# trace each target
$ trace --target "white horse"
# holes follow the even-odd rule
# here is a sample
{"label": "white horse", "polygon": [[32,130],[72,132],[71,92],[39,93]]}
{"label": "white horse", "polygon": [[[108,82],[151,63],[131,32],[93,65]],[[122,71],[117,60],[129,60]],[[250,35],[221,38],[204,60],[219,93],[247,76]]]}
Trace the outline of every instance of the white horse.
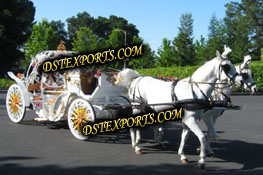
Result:
{"label": "white horse", "polygon": [[[208,110],[207,112],[203,113],[200,117],[204,122],[207,127],[207,154],[211,156],[215,154],[211,148],[211,144],[217,137],[216,132],[215,123],[218,117],[220,117],[224,112],[224,110]],[[220,81],[218,80],[217,84],[211,96],[213,101],[221,101],[224,103],[230,103],[230,96],[232,92],[232,88],[233,86],[228,77],[224,74],[223,74]],[[244,83],[244,88],[248,91],[250,91],[252,95],[253,94],[257,91],[257,87],[254,80],[252,75],[252,71],[248,68],[248,66],[252,58],[248,55],[244,57],[244,62],[240,65],[235,67],[238,73],[243,77]],[[182,133],[180,146],[179,148],[179,152],[183,152],[184,147],[190,130],[188,128],[184,128]],[[161,144],[163,133],[162,127],[155,127],[154,130],[155,140],[158,144]],[[188,162],[186,161],[188,160],[184,160],[187,162],[182,162],[184,163]]]}
{"label": "white horse", "polygon": [[[215,86],[216,82],[224,72],[232,81],[235,81],[240,87],[243,81],[241,76],[237,73],[235,68],[230,61],[226,59],[227,52],[223,52],[222,57],[217,50],[217,57],[207,62],[202,66],[195,71],[191,77],[179,81],[175,87],[172,86],[173,83],[155,79],[151,77],[139,77],[134,79],[131,83],[128,94],[130,99],[134,102],[147,104],[174,103],[174,97],[171,92],[173,91],[176,96],[176,99],[179,101],[192,99],[193,100],[201,100],[208,101]],[[202,131],[197,124],[196,120],[204,111],[204,109],[194,110],[184,109],[184,116],[182,122],[198,137],[201,146],[199,165],[203,168],[205,164],[206,148],[205,144],[206,140],[205,136]],[[138,144],[136,136],[138,132],[134,127],[131,131],[132,146],[135,147],[135,151],[140,150]],[[157,106],[153,105],[155,106],[150,106],[155,112],[159,112],[174,106],[169,105],[163,105]],[[141,113],[141,109],[134,109],[132,114],[136,115],[136,113]],[[182,153],[179,153],[181,160],[186,160],[186,156]],[[119,73],[117,80],[125,79],[125,77],[120,78],[122,73]],[[123,71],[130,70],[127,69]]]}
{"label": "white horse", "polygon": [[[207,153],[210,155],[214,155],[214,153],[210,146],[212,141],[214,141],[217,137],[216,132],[215,123],[218,117],[220,117],[224,112],[224,110],[208,110],[207,112],[203,113],[200,117],[204,122],[207,127]],[[217,101],[221,101],[225,103],[231,103],[230,96],[232,92],[232,84],[227,76],[223,74],[220,81],[215,88],[215,89],[212,94],[212,100]],[[237,72],[243,77],[244,83],[244,88],[249,91],[253,94],[257,91],[257,85],[256,85],[252,75],[252,71],[248,68],[248,66],[252,58],[248,55],[244,57],[244,60],[242,64],[236,67]],[[181,140],[180,149],[179,147],[180,152],[183,152],[183,149],[189,133],[189,129],[188,128],[184,128],[182,133]]]}
{"label": "white horse", "polygon": [[[136,71],[129,69],[125,69],[125,71],[123,71],[119,72],[115,78],[116,81],[115,82],[116,85],[120,85],[120,84],[124,86],[129,87],[134,79],[140,77],[139,73]],[[157,144],[163,146],[162,142],[161,142],[163,134],[163,130],[161,126],[162,125],[155,124],[157,125],[152,125],[154,136],[154,142],[159,143]],[[134,130],[132,127],[130,130],[131,137],[133,141],[136,137],[136,141],[133,143],[138,143],[132,146],[135,147],[135,151],[138,155],[142,154],[141,150],[138,146],[134,146],[138,144],[141,138],[141,134],[140,134],[139,130]],[[141,112],[141,108],[138,112],[138,109],[133,109],[136,111],[132,113],[137,113]]]}

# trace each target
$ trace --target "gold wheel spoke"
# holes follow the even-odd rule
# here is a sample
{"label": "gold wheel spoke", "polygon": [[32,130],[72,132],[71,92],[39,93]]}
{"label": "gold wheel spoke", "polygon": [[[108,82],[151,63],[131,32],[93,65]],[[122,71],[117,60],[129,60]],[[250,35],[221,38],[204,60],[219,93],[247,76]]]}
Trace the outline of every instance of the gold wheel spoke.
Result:
{"label": "gold wheel spoke", "polygon": [[85,123],[87,123],[88,118],[87,115],[87,111],[83,105],[79,103],[74,107],[73,106],[73,110],[71,115],[72,119],[73,128],[78,131],[81,132],[81,130]]}

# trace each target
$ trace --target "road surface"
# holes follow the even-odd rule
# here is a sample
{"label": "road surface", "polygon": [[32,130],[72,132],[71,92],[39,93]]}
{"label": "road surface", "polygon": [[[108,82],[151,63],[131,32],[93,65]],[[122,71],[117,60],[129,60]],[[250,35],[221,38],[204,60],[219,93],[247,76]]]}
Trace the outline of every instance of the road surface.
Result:
{"label": "road surface", "polygon": [[[61,174],[70,175],[93,174],[98,175],[121,174],[125,175],[132,174],[138,175],[143,174],[159,174],[157,175],[181,174],[263,174],[263,96],[232,96],[233,103],[246,105],[244,110],[238,111],[226,111],[222,117],[217,120],[217,128],[220,138],[212,144],[215,152],[215,157],[210,157],[206,159],[206,170],[200,170],[197,166],[198,154],[197,156],[196,149],[199,145],[197,138],[192,133],[188,140],[185,151],[190,161],[189,165],[181,165],[180,158],[177,154],[182,126],[180,123],[166,123],[164,131],[164,141],[165,149],[158,148],[152,141],[153,136],[150,128],[143,129],[143,136],[144,139],[141,144],[144,154],[140,156],[135,154],[131,146],[128,133],[123,133],[107,135],[100,135],[93,138],[89,141],[80,141],[74,138],[69,130],[66,122],[50,123],[41,123],[33,122],[32,119],[37,116],[31,111],[27,111],[24,121],[20,124],[12,123],[8,117],[5,106],[5,92],[0,92],[0,174],[3,175],[43,175],[53,175]],[[205,130],[204,124],[199,122],[202,129]]]}

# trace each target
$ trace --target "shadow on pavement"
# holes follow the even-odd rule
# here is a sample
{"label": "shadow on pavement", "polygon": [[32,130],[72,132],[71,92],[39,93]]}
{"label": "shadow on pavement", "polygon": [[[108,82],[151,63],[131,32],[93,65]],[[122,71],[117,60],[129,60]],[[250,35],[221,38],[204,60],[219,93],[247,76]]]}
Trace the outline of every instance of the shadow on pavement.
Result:
{"label": "shadow on pavement", "polygon": [[227,162],[233,162],[238,163],[243,165],[242,171],[243,170],[249,170],[259,168],[263,168],[263,144],[252,143],[244,142],[246,141],[234,140],[221,140],[215,143],[211,146],[214,148],[215,156],[216,157],[226,161]]}
{"label": "shadow on pavement", "polygon": [[95,175],[105,175],[116,174],[131,175],[129,174],[136,175],[143,175],[148,174],[155,175],[164,175],[185,174],[189,175],[198,174],[204,174],[202,175],[211,174],[254,174],[252,175],[262,174],[262,170],[251,170],[247,171],[233,170],[218,170],[214,171],[208,170],[200,170],[195,164],[181,165],[168,164],[136,166],[132,165],[120,166],[88,166],[71,168],[63,167],[55,165],[35,166],[27,166],[17,163],[9,163],[8,161],[12,160],[17,162],[18,161],[23,161],[27,159],[37,159],[33,157],[2,157],[0,160],[0,170],[1,174],[16,175],[61,175],[59,174],[68,175],[76,175],[74,174],[80,175],[84,174]]}

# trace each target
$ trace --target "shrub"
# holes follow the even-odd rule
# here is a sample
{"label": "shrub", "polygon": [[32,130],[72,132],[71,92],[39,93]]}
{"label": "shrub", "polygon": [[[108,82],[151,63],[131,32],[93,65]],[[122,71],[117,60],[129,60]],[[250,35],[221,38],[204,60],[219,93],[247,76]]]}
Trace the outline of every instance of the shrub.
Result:
{"label": "shrub", "polygon": [[0,89],[8,89],[9,87],[10,86],[15,83],[15,81],[8,79],[0,78]]}
{"label": "shrub", "polygon": [[[192,75],[194,71],[199,67],[197,66],[190,66],[182,67],[178,66],[174,66],[172,67],[162,67],[146,69],[138,69],[137,71],[142,75],[146,75],[154,77],[158,77],[160,75],[163,77],[172,77],[180,79],[188,77]],[[253,61],[249,66],[249,67],[252,71],[254,75],[254,79],[258,87],[260,92],[263,92],[263,62],[259,61]]]}

